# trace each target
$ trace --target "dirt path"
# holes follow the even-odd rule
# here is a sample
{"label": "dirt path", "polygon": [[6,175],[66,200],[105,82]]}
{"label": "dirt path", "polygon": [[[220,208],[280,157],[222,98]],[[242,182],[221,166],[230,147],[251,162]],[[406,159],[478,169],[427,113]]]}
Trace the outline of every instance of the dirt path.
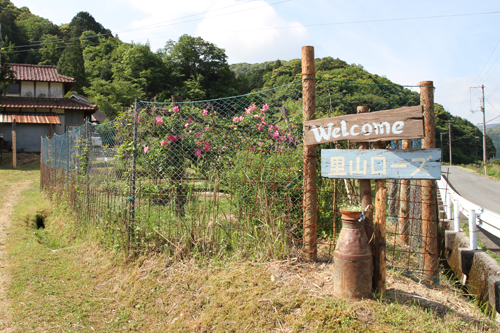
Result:
{"label": "dirt path", "polygon": [[0,204],[0,333],[13,332],[13,325],[9,311],[9,300],[6,294],[6,287],[10,280],[8,272],[8,263],[6,249],[7,230],[11,224],[11,220],[10,218],[13,212],[16,203],[21,192],[29,187],[30,183],[29,181],[24,181],[20,182],[15,182],[5,189],[8,194],[4,196],[3,200]]}

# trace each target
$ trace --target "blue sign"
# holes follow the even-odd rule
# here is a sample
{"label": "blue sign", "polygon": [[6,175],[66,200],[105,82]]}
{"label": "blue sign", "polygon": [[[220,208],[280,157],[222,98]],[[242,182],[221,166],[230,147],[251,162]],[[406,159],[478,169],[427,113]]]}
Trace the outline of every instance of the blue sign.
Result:
{"label": "blue sign", "polygon": [[328,149],[321,149],[321,172],[323,177],[332,178],[380,179],[440,179],[441,175],[441,149],[399,150],[374,149],[358,150]]}

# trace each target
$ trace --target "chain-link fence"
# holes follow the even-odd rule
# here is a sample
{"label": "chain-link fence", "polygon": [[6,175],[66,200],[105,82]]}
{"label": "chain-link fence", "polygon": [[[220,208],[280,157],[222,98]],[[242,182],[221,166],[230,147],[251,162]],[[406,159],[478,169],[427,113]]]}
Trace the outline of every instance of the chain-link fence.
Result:
{"label": "chain-link fence", "polygon": [[[42,188],[52,195],[67,199],[69,204],[77,211],[82,223],[93,223],[101,228],[104,241],[110,246],[155,251],[168,251],[179,256],[195,253],[212,254],[236,253],[242,256],[283,257],[300,255],[306,246],[304,235],[310,232],[320,260],[330,260],[341,224],[338,208],[342,203],[359,201],[358,183],[350,179],[317,178],[313,187],[307,189],[315,198],[313,210],[317,216],[316,230],[307,230],[303,223],[304,212],[312,202],[304,199],[304,175],[312,171],[305,165],[302,126],[304,101],[302,80],[276,88],[241,96],[207,101],[183,102],[178,98],[168,103],[137,101],[133,109],[127,111],[114,121],[99,125],[87,124],[64,135],[42,140]],[[316,118],[355,113],[358,105],[368,105],[370,112],[420,104],[418,87],[356,83],[322,80],[315,80],[316,99],[307,101],[316,105]],[[409,229],[414,240],[405,249],[399,245],[391,248],[391,259],[406,260],[401,266],[410,269],[415,266],[404,258],[410,247],[413,254],[421,253],[421,227],[417,226],[422,213],[419,204],[420,183],[412,181],[409,187],[413,196],[409,201]],[[321,148],[358,148],[355,144],[343,141],[321,145],[312,150],[318,156],[313,165],[319,169]],[[392,230],[397,223],[388,223],[388,229],[399,235],[401,228]],[[413,148],[419,148],[415,139]]]}

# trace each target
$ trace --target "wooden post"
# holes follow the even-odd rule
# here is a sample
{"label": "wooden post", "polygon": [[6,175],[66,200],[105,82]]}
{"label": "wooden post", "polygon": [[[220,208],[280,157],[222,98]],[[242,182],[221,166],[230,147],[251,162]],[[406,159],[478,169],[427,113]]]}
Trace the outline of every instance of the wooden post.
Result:
{"label": "wooden post", "polygon": [[[311,261],[316,261],[317,257],[317,222],[318,218],[317,213],[317,196],[316,163],[317,158],[316,149],[316,145],[306,146],[304,142],[303,155],[303,226],[304,230],[303,239],[303,251],[305,258]],[[305,45],[302,49],[302,66],[303,108],[303,121],[315,119],[316,96],[315,95],[315,76],[314,47]]]}
{"label": "wooden post", "polygon": [[[372,204],[371,179],[360,179],[359,182],[360,192],[361,206],[365,208]],[[364,229],[369,241],[371,239],[374,231],[373,226],[373,215],[372,210],[369,210],[366,215],[364,222]],[[368,106],[357,106],[357,114],[370,112]],[[360,142],[359,145],[359,149],[369,149],[369,142]],[[373,242],[371,243],[372,249],[372,254],[374,249]]]}
{"label": "wooden post", "polygon": [[16,121],[14,118],[12,125],[12,164],[13,168],[16,168],[17,166],[17,146],[16,127]]}
{"label": "wooden post", "polygon": [[[410,179],[401,179],[400,196],[400,202],[399,225],[399,229],[401,233],[401,241],[405,244],[409,244],[409,232],[410,228],[408,224],[409,224],[409,211],[410,189]],[[402,149],[410,149],[410,144],[411,144],[410,140],[402,140]]]}
{"label": "wooden post", "polygon": [[[376,195],[375,202],[374,235],[374,245],[375,249],[374,256],[374,264],[373,287],[376,291],[383,295],[386,291],[386,263],[385,259],[386,253],[386,220],[387,198],[386,179],[376,179],[375,184]],[[385,148],[385,142],[377,142],[375,145],[377,149],[381,149]]]}
{"label": "wooden post", "polygon": [[[437,215],[436,213],[437,199],[433,180],[422,180],[422,226],[423,248],[423,264],[424,274],[431,280],[437,279],[439,274],[438,247],[437,234]],[[434,89],[432,81],[424,81],[420,83],[420,94],[421,104],[424,110],[424,119],[425,135],[422,141],[422,148],[435,148],[435,128],[434,105]]]}

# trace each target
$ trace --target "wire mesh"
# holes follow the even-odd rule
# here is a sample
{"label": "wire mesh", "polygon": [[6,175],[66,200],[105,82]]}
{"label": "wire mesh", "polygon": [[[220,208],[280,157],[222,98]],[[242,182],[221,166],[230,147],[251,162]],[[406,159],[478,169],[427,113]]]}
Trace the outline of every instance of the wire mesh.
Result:
{"label": "wire mesh", "polygon": [[[304,99],[301,80],[273,89],[241,96],[214,100],[161,103],[137,101],[133,109],[125,111],[114,121],[98,125],[88,123],[63,135],[42,139],[42,174],[41,187],[53,196],[64,198],[77,211],[82,223],[96,224],[102,229],[103,239],[109,246],[156,251],[167,251],[182,256],[194,252],[207,254],[238,253],[244,256],[261,256],[277,258],[300,255],[309,242],[316,248],[318,260],[331,260],[336,239],[341,227],[339,205],[359,202],[358,183],[351,179],[332,179],[318,177],[312,189],[306,184],[312,200],[304,200],[304,175],[316,171],[320,164],[321,148],[358,148],[346,141],[324,144],[308,151],[318,157],[312,165],[305,165],[302,140],[303,104]],[[421,104],[417,87],[315,80],[316,100],[316,118],[355,113],[358,105],[368,105],[372,112]],[[418,269],[408,257],[409,250],[415,256],[422,251],[420,183],[412,181],[409,187],[408,230],[409,244],[396,244],[388,256],[393,265],[407,270]],[[316,214],[317,222],[314,230],[306,230],[311,236],[304,244],[304,212],[306,208]],[[402,232],[395,221],[388,223],[388,237],[398,238]],[[397,195],[393,204],[399,208],[401,200]],[[419,140],[413,140],[413,148],[419,148]]]}

